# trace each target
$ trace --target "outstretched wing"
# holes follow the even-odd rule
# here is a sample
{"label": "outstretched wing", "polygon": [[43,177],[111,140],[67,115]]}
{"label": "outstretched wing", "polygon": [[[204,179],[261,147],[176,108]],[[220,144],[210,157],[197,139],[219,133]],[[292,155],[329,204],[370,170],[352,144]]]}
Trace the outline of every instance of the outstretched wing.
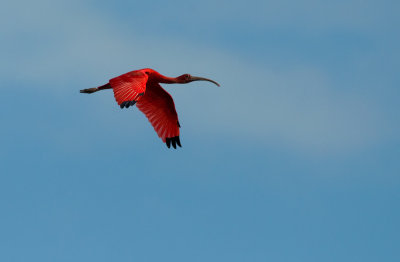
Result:
{"label": "outstretched wing", "polygon": [[109,83],[113,89],[114,96],[118,104],[122,108],[131,106],[135,104],[139,100],[141,96],[143,96],[146,90],[146,84],[148,79],[148,75],[138,70],[139,71],[134,71],[121,75],[110,80]]}
{"label": "outstretched wing", "polygon": [[152,125],[160,138],[166,143],[169,149],[171,143],[174,148],[176,148],[176,145],[181,146],[179,138],[179,127],[180,127],[177,114],[173,100],[170,94],[163,89],[158,83],[152,83],[147,85],[147,89],[145,94],[137,103],[137,108],[145,114],[149,121]]}

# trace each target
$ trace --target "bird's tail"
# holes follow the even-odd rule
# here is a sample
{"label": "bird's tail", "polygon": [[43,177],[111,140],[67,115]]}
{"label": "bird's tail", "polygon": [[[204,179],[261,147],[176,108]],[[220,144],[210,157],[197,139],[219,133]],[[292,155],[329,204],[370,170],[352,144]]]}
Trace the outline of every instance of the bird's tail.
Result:
{"label": "bird's tail", "polygon": [[99,87],[95,88],[91,88],[80,90],[80,93],[85,93],[89,94],[105,89],[110,89],[112,88],[110,84],[106,84],[104,85],[103,85]]}

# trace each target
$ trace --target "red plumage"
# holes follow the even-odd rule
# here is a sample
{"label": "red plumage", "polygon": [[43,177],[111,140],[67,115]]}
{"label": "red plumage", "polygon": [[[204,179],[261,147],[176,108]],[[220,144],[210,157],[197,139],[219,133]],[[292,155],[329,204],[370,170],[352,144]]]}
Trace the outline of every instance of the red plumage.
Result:
{"label": "red plumage", "polygon": [[153,83],[149,85],[148,84],[145,95],[140,99],[137,104],[137,108],[144,113],[154,128],[160,138],[165,142],[167,138],[179,137],[179,131],[178,116],[175,107],[174,102],[170,94],[163,89],[158,83]]}
{"label": "red plumage", "polygon": [[124,102],[131,101],[136,101],[140,98],[140,94],[144,94],[146,88],[146,84],[148,79],[148,75],[143,72],[139,70],[140,71],[135,71],[127,73],[109,80],[109,84],[110,84],[114,92],[114,96],[119,106]]}
{"label": "red plumage", "polygon": [[93,93],[105,89],[113,89],[115,99],[121,108],[128,108],[136,103],[138,109],[144,113],[158,135],[169,148],[171,144],[176,149],[176,145],[181,146],[179,136],[179,130],[180,126],[175,108],[174,102],[170,94],[161,87],[159,83],[178,83],[182,84],[200,80],[205,81],[209,81],[219,86],[215,81],[200,77],[195,77],[188,74],[185,74],[175,78],[167,77],[160,74],[154,70],[150,69],[143,69],[132,71],[111,79],[109,83],[99,87],[81,90],[81,93]]}

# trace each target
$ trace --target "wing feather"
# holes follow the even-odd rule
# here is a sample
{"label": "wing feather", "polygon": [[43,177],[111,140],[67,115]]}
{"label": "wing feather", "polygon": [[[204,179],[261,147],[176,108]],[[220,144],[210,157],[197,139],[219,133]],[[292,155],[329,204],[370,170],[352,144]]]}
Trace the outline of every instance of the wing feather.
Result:
{"label": "wing feather", "polygon": [[176,145],[180,146],[179,135],[179,123],[178,118],[173,100],[169,93],[164,90],[157,82],[148,82],[148,75],[144,72],[140,70],[136,70],[122,75],[112,79],[109,82],[113,90],[115,99],[121,108],[130,106],[136,103],[138,109],[144,113],[158,135],[169,148],[171,144],[176,149]]}
{"label": "wing feather", "polygon": [[140,70],[136,71],[132,71],[114,78],[109,81],[109,83],[113,89],[115,98],[118,104],[121,108],[125,106],[128,107],[132,104],[127,103],[121,106],[122,103],[135,101],[136,102],[141,98],[140,94],[145,93],[146,89],[146,84],[149,76]]}
{"label": "wing feather", "polygon": [[[170,141],[179,141],[179,133],[178,118],[173,100],[169,93],[162,88],[158,83],[152,82],[147,84],[146,92],[136,104],[139,110],[143,112],[146,116],[156,132],[163,142],[165,142],[170,139],[174,139]],[[180,143],[177,144],[180,146]]]}

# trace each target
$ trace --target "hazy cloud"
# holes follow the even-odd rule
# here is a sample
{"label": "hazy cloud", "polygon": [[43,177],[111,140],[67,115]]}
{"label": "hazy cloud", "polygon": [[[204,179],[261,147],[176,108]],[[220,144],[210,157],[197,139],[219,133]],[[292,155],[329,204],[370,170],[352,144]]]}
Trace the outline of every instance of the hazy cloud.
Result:
{"label": "hazy cloud", "polygon": [[[299,64],[284,68],[275,69],[269,64],[255,64],[226,51],[172,38],[159,38],[154,34],[142,35],[126,25],[122,27],[118,22],[89,10],[87,6],[74,3],[70,5],[43,1],[8,11],[17,13],[14,25],[3,26],[1,29],[7,40],[1,46],[6,52],[7,61],[0,62],[2,79],[30,83],[26,88],[53,88],[63,92],[78,83],[84,86],[101,85],[113,76],[135,69],[151,67],[166,75],[178,75],[186,72],[213,78],[223,85],[219,89],[203,83],[190,84],[185,88],[178,86],[166,87],[175,97],[179,115],[187,122],[186,131],[200,135],[228,137],[233,140],[283,146],[297,150],[318,153],[361,149],[377,143],[386,133],[384,113],[372,98],[360,96],[356,93],[336,88],[327,73],[310,64],[305,65]],[[254,21],[266,24],[278,18],[267,10],[285,8],[285,2],[271,5],[262,4],[254,16],[244,13],[239,14],[238,19],[257,17],[261,19],[261,12],[267,11],[260,21]],[[310,25],[321,19],[323,14],[297,6],[304,11]],[[356,26],[359,22],[356,14],[349,13],[342,19],[355,21]],[[344,12],[346,5],[342,3],[329,5]],[[216,4],[209,15],[213,15],[224,3]],[[297,18],[287,14],[287,21],[291,23]],[[231,8],[239,10],[241,4],[234,4]],[[70,92],[77,92],[77,87]],[[322,4],[314,1],[317,6]]]}

